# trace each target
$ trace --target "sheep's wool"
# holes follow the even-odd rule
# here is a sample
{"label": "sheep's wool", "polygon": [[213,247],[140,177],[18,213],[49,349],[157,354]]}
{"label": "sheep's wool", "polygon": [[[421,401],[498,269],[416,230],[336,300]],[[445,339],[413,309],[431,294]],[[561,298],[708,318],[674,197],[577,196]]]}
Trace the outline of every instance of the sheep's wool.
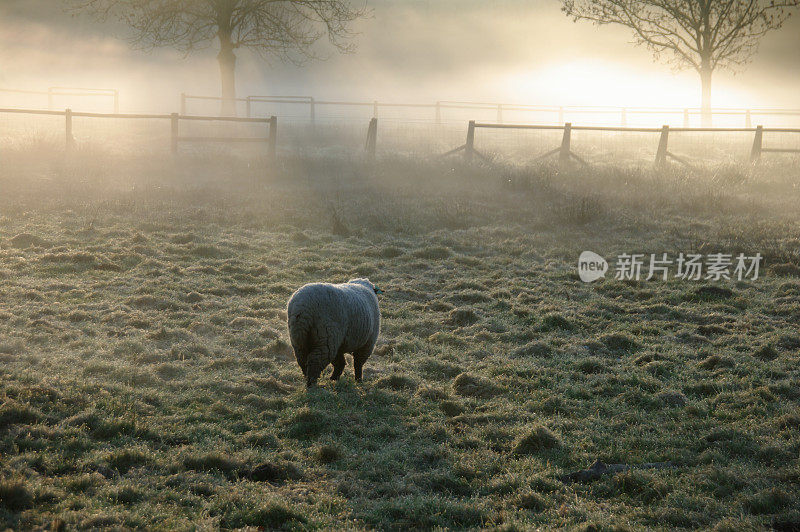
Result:
{"label": "sheep's wool", "polygon": [[315,283],[305,285],[295,292],[289,300],[287,309],[289,333],[296,359],[307,380],[308,387],[314,385],[322,372],[331,363],[334,367],[331,378],[337,380],[345,368],[345,353],[352,353],[356,380],[361,380],[363,365],[372,353],[380,331],[380,312],[374,285],[367,279],[355,279],[343,284]]}

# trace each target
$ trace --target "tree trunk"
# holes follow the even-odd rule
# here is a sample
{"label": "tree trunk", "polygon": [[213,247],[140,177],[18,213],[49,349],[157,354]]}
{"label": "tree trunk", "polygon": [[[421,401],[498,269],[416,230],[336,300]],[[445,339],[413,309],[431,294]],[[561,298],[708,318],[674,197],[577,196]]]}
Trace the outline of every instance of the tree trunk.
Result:
{"label": "tree trunk", "polygon": [[711,89],[712,85],[712,75],[713,71],[709,66],[701,69],[700,73],[702,89],[702,97],[701,114],[702,118],[701,122],[703,127],[712,127]]}
{"label": "tree trunk", "polygon": [[222,99],[221,112],[221,116],[236,116],[237,112],[236,107],[236,97],[235,74],[236,56],[232,45],[230,39],[220,34],[220,51],[218,56],[221,78],[221,95]]}

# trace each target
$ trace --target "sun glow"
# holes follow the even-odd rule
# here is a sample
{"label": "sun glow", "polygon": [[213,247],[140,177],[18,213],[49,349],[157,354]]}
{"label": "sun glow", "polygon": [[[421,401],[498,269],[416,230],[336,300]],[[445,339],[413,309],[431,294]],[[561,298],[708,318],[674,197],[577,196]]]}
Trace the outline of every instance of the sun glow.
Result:
{"label": "sun glow", "polygon": [[[546,102],[550,104],[568,106],[658,107],[684,108],[700,106],[700,82],[694,72],[671,73],[654,69],[638,70],[616,64],[585,60],[577,60],[566,63],[550,64],[538,70],[512,74],[508,77],[507,86],[517,101],[527,103]],[[745,107],[746,97],[718,85],[713,92],[714,107]]]}

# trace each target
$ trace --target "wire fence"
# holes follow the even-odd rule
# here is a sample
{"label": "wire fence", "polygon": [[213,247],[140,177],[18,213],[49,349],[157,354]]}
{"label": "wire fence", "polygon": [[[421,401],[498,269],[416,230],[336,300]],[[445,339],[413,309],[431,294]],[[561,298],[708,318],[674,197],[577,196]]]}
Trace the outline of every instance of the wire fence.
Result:
{"label": "wire fence", "polygon": [[[461,123],[472,119],[503,124],[540,124],[557,125],[569,122],[591,125],[631,127],[667,124],[673,127],[700,127],[703,115],[701,108],[618,107],[606,106],[555,106],[489,102],[459,101],[441,101],[426,103],[407,103],[372,101],[319,100],[311,96],[262,96],[254,95],[235,99],[238,114],[249,117],[274,116],[284,119],[314,122],[350,120],[368,120],[372,118],[410,122]],[[766,127],[800,127],[800,109],[768,108],[718,108],[710,110],[713,126],[750,128],[760,124]],[[218,113],[222,99],[215,96],[196,96],[183,93],[181,97],[181,113],[185,115],[196,113]]]}
{"label": "wire fence", "polygon": [[29,90],[0,88],[2,107],[55,110],[69,107],[88,112],[107,112],[120,113],[120,97],[118,89],[71,87],[50,87],[46,90]]}
{"label": "wire fence", "polygon": [[[695,108],[531,105],[518,103],[469,101],[403,102],[336,100],[318,99],[309,95],[252,95],[234,99],[238,116],[267,118],[274,115],[284,121],[316,123],[351,121],[363,121],[379,117],[382,121],[417,122],[442,124],[453,123],[463,124],[470,120],[503,124],[534,124],[559,125],[569,122],[595,126],[645,127],[659,124],[688,128],[701,126],[703,114],[701,108]],[[25,109],[54,110],[69,108],[80,112],[120,113],[120,95],[118,90],[112,88],[50,87],[45,90],[31,90],[0,88],[0,107]],[[800,109],[776,108],[716,108],[711,110],[711,119],[714,126],[728,128],[751,128],[757,125],[768,127],[800,127]],[[191,95],[183,93],[180,97],[180,115],[191,115],[212,116],[220,113],[222,99],[218,96]]]}

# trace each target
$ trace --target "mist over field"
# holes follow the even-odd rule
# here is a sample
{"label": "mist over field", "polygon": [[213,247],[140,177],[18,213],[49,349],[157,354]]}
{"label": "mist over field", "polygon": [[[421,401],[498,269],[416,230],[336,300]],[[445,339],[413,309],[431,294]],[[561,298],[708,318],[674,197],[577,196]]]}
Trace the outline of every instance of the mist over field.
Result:
{"label": "mist over field", "polygon": [[[340,56],[322,44],[317,48],[328,60],[298,67],[274,61],[266,62],[246,50],[241,52],[238,80],[241,94],[307,95],[333,99],[401,101],[471,100],[553,105],[699,106],[698,83],[693,72],[674,75],[668,67],[655,63],[647,50],[630,46],[631,35],[623,28],[574,23],[560,12],[558,1],[493,0],[480,2],[468,0],[381,0],[368,3],[373,15],[356,23],[358,53]],[[65,15],[61,3],[50,0],[5,0],[0,8],[7,28],[0,37],[0,86],[12,88],[45,88],[52,85],[120,88],[127,111],[176,111],[178,93],[213,95],[219,92],[215,47],[188,57],[166,48],[146,53],[132,49],[118,37],[131,33],[118,23],[96,24],[85,18]],[[800,46],[800,17],[794,16],[781,31],[764,37],[757,60],[737,74],[726,72],[718,76],[714,94],[720,107],[796,107],[800,82],[795,55]]]}
{"label": "mist over field", "polygon": [[[631,28],[571,20],[560,7],[612,19],[619,1],[656,26],[656,42],[671,16],[747,14],[770,3],[732,0],[673,1],[371,0],[365,5],[338,0],[124,0],[1,0],[0,9],[0,530],[716,530],[800,530],[800,71],[800,9],[787,0],[788,19],[751,16],[745,36],[723,18],[717,29],[740,47],[713,42],[696,57],[699,69],[676,72],[664,57],[632,42]],[[255,53],[280,41],[292,54],[322,56],[299,65]],[[124,10],[104,19],[89,8],[111,6]],[[137,35],[160,46],[140,51],[130,41]],[[314,5],[330,24],[307,24]],[[719,65],[749,58],[733,76]],[[334,45],[346,36],[352,53],[340,53]],[[186,43],[186,27],[208,38]]]}

